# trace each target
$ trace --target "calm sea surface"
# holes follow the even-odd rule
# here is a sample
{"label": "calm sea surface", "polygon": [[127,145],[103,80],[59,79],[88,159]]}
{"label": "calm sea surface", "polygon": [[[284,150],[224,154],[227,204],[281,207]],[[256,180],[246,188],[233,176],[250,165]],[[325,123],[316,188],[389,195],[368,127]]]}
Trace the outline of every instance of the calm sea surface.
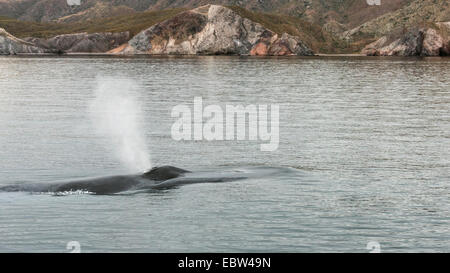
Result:
{"label": "calm sea surface", "polygon": [[[367,252],[368,242],[379,242],[382,252],[450,252],[450,93],[450,58],[249,58],[227,57],[159,58],[54,57],[0,57],[0,186],[26,182],[48,183],[65,180],[130,173],[130,155],[124,155],[112,138],[98,132],[98,124],[92,114],[92,103],[98,101],[99,90],[132,97],[136,106],[137,123],[127,126],[127,121],[118,124],[115,133],[133,132],[143,139],[142,152],[149,154],[153,166],[168,164],[191,170],[217,170],[240,167],[288,167],[295,171],[281,175],[225,183],[197,184],[147,193],[100,196],[74,193],[65,195],[0,192],[0,252],[68,252],[66,246],[69,241],[79,241],[82,252],[243,252]],[[273,152],[261,152],[260,141],[174,141],[171,136],[171,128],[176,119],[171,116],[172,108],[180,103],[192,106],[194,97],[202,97],[204,106],[214,104],[223,105],[276,104],[280,106],[279,148]]]}

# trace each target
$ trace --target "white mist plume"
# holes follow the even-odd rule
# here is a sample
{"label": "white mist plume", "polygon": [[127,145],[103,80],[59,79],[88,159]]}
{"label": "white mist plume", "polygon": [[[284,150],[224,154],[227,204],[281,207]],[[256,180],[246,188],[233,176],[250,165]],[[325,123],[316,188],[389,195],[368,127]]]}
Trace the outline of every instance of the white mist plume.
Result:
{"label": "white mist plume", "polygon": [[140,106],[136,99],[136,94],[137,86],[133,81],[125,79],[99,78],[97,86],[95,90],[95,97],[90,106],[90,112],[94,125],[101,137],[107,137],[110,142],[108,147],[113,150],[118,158],[130,171],[137,172],[142,172],[151,168],[151,163],[146,143],[143,135],[140,130],[139,120],[142,116]]}

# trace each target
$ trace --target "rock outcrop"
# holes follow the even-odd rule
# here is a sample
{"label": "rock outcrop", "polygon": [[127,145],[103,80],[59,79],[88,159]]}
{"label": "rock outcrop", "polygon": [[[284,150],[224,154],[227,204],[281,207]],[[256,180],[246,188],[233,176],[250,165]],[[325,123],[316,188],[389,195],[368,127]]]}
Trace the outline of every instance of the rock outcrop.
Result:
{"label": "rock outcrop", "polygon": [[25,41],[17,38],[7,32],[2,28],[0,28],[0,55],[9,55],[29,53],[42,54],[48,51],[42,48],[37,47],[31,43]]}
{"label": "rock outcrop", "polygon": [[362,51],[363,54],[370,56],[450,56],[450,36],[447,35],[447,23],[440,24],[442,25],[436,24],[436,28],[429,27],[413,28],[398,37],[392,38],[393,37],[384,36],[372,43],[366,46]]}
{"label": "rock outcrop", "polygon": [[279,35],[261,25],[239,15],[230,9],[219,5],[207,5],[181,13],[170,19],[154,25],[138,34],[127,43],[109,52],[111,53],[122,54],[174,54],[185,55],[196,54],[215,55],[219,54],[240,55],[274,55],[278,56],[293,55],[313,55],[312,51],[300,38],[286,34]]}
{"label": "rock outcrop", "polygon": [[106,32],[108,33],[94,33],[90,34],[86,33],[66,34],[56,36],[48,39],[42,38],[25,38],[24,40],[37,46],[54,52],[83,53],[103,53],[117,47],[122,44],[126,43],[130,38],[129,32],[112,33]]}

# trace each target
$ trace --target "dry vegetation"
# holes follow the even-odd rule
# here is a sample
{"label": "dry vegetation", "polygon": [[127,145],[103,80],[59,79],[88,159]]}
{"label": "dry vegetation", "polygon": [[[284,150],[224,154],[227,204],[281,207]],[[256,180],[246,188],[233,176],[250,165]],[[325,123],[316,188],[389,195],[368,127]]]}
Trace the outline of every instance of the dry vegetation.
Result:
{"label": "dry vegetation", "polygon": [[172,9],[170,10],[144,12],[140,12],[129,15],[120,16],[108,18],[103,18],[91,20],[85,22],[69,23],[49,23],[25,22],[5,17],[0,17],[0,27],[5,29],[13,35],[20,38],[29,37],[47,38],[62,34],[85,32],[89,33],[102,32],[115,32],[130,31],[132,36],[152,25],[168,19],[185,10],[186,9]]}

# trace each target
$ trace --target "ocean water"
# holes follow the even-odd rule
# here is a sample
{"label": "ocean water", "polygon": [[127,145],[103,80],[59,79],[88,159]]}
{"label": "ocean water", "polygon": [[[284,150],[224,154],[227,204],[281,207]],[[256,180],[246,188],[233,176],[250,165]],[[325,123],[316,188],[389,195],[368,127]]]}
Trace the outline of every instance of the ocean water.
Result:
{"label": "ocean water", "polygon": [[[194,171],[257,168],[278,168],[291,170],[277,174],[225,183],[205,183],[135,194],[95,195],[76,192],[64,194],[13,192],[0,192],[0,252],[69,252],[68,242],[78,241],[82,252],[367,252],[367,243],[379,244],[381,252],[450,252],[450,76],[450,58],[366,58],[344,57],[312,58],[180,57],[120,58],[80,57],[0,57],[0,186],[24,183],[44,183],[139,172],[152,166],[171,165]],[[192,105],[195,97],[202,97],[204,105],[279,105],[279,145],[277,150],[269,152],[260,150],[261,141],[237,140],[220,141],[194,140],[175,141],[170,131],[176,119],[171,116],[172,109],[179,104]]]}

